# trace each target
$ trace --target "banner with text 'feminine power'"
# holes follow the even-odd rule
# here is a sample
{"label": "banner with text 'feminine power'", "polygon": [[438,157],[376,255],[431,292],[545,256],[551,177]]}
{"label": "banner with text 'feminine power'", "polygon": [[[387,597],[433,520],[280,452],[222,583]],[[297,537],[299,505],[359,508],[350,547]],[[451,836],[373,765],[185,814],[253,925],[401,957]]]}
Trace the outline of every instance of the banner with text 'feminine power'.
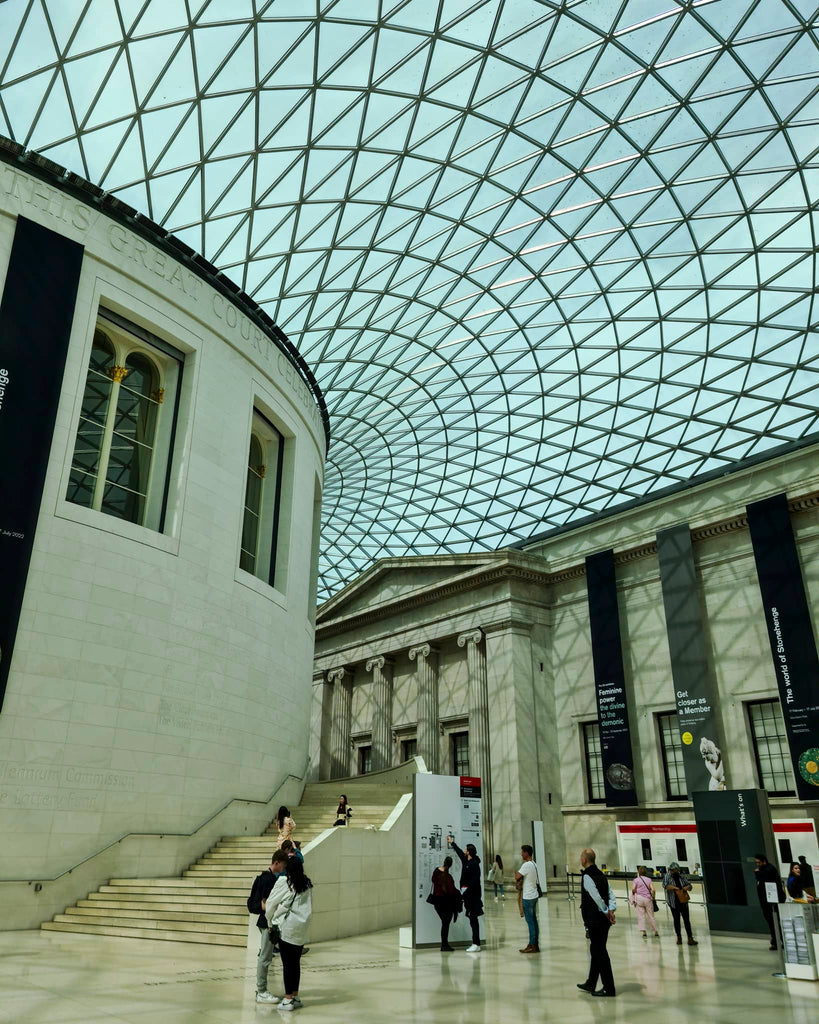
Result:
{"label": "banner with text 'feminine power'", "polygon": [[587,557],[585,561],[592,651],[599,723],[602,765],[607,806],[635,806],[638,802],[634,779],[634,772],[622,651],[613,550],[609,549]]}

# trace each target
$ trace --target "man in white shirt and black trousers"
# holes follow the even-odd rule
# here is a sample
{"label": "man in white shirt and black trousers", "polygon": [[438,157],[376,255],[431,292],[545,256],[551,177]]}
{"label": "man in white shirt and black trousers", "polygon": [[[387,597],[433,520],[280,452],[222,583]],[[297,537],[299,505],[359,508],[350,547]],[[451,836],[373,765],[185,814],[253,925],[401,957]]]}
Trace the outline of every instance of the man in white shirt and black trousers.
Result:
{"label": "man in white shirt and black trousers", "polygon": [[[596,865],[596,853],[588,848],[581,851],[580,860],[583,871],[581,898],[581,916],[586,927],[590,945],[590,964],[588,980],[576,987],[598,997],[614,997],[616,993],[610,960],[606,947],[609,930],[615,922],[616,899],[606,877]],[[598,978],[602,980],[603,988],[596,990]]]}
{"label": "man in white shirt and black trousers", "polygon": [[538,890],[539,884],[538,869],[533,859],[533,848],[529,845],[523,845],[521,849],[522,865],[515,873],[515,881],[523,881],[521,894],[524,917],[528,926],[529,934],[528,945],[519,951],[524,954],[539,953],[539,924],[537,916],[537,901],[540,894]]}

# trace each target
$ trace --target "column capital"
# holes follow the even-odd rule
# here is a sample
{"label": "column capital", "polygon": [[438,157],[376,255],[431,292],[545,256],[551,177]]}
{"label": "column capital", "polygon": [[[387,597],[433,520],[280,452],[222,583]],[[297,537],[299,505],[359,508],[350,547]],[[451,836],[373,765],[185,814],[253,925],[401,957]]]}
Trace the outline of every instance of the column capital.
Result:
{"label": "column capital", "polygon": [[468,644],[478,645],[484,638],[484,635],[480,627],[460,634],[457,638],[457,643],[458,647],[464,647]]}
{"label": "column capital", "polygon": [[330,683],[343,683],[345,675],[349,676],[353,675],[346,666],[341,666],[327,671],[327,678]]}
{"label": "column capital", "polygon": [[409,648],[408,655],[410,660],[414,660],[418,657],[426,659],[433,653],[435,653],[437,649],[427,642],[413,646]]}
{"label": "column capital", "polygon": [[382,670],[386,667],[393,665],[393,660],[383,655],[377,655],[365,661],[365,671],[369,673],[374,670]]}

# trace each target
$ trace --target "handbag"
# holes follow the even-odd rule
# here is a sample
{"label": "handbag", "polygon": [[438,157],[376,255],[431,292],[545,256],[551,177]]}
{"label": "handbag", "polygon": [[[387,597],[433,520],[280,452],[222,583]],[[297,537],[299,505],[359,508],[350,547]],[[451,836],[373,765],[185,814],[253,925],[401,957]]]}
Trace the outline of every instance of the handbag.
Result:
{"label": "handbag", "polygon": [[684,889],[676,889],[676,895],[678,900],[680,904],[687,904],[690,900],[690,896],[688,891]]}
{"label": "handbag", "polygon": [[292,910],[296,894],[294,891],[290,906],[281,923],[271,923],[268,930],[269,935],[271,942],[274,946],[277,946],[281,940],[281,927],[286,921],[289,915]]}
{"label": "handbag", "polygon": [[659,910],[659,906],[657,902],[656,898],[652,897],[652,907],[654,912],[658,912]]}
{"label": "handbag", "polygon": [[535,864],[536,876],[536,882],[537,898],[543,898],[543,891],[539,882],[539,873],[536,865]]}

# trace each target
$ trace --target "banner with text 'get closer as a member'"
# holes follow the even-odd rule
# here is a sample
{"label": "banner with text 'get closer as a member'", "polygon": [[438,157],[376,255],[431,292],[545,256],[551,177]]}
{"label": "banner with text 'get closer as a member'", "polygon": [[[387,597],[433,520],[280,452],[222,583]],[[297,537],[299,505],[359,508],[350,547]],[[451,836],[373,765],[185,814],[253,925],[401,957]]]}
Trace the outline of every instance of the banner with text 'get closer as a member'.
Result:
{"label": "banner with text 'get closer as a member'", "polygon": [[708,662],[702,611],[699,600],[696,569],[689,527],[686,522],[657,532],[658,556],[673,683],[675,694],[687,789],[689,795],[695,792],[723,790],[727,788],[725,768]]}

